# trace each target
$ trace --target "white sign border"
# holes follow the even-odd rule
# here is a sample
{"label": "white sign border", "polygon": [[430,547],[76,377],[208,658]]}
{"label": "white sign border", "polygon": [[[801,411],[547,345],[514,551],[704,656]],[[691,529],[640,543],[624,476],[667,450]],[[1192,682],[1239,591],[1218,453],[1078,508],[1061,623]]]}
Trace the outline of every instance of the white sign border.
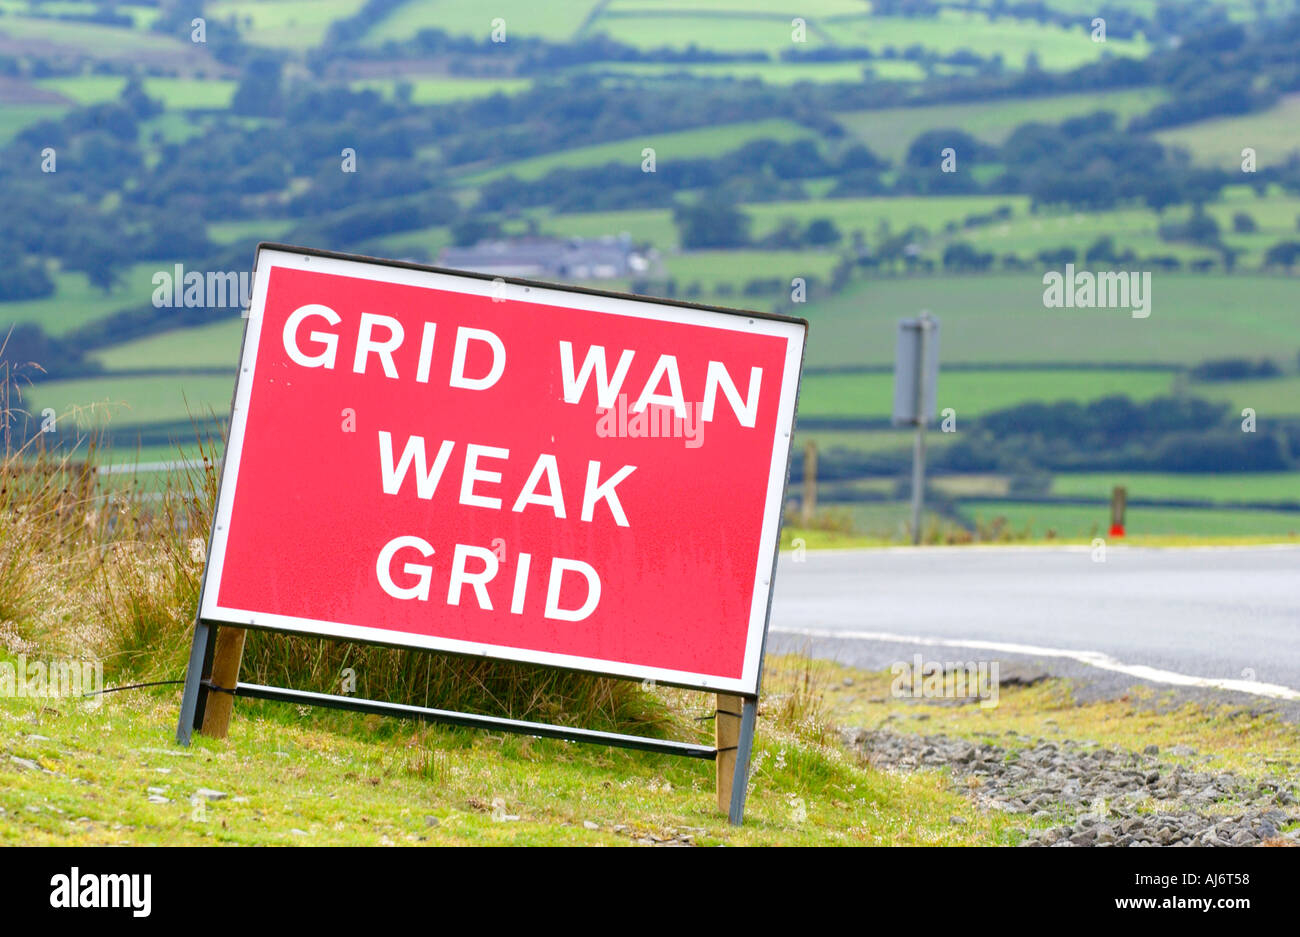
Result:
{"label": "white sign border", "polygon": [[[258,246],[253,294],[250,302],[233,402],[227,447],[201,591],[200,618],[210,624],[256,628],[530,663],[603,675],[646,680],[712,692],[728,692],[756,696],[766,635],[807,324],[804,320],[731,311],[583,290],[571,290],[548,284],[387,262],[377,259],[265,243]],[[278,268],[328,273],[392,283],[632,317],[707,326],[786,338],[782,391],[776,419],[742,674],[735,678],[432,636],[388,629],[262,613],[219,605],[217,598],[223,570],[271,269]]]}

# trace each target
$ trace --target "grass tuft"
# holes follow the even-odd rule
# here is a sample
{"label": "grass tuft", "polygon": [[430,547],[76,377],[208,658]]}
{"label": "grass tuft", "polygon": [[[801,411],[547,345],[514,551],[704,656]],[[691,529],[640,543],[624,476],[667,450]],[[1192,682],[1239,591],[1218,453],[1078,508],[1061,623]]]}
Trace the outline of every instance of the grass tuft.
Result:
{"label": "grass tuft", "polygon": [[[5,651],[101,660],[108,682],[179,679],[184,673],[198,602],[208,535],[218,493],[220,442],[196,423],[197,458],[170,473],[163,485],[130,473],[98,474],[97,467],[106,462],[91,438],[75,456],[44,451],[39,437],[0,460],[0,640]],[[686,724],[663,698],[634,683],[519,664],[264,632],[248,633],[242,678],[257,682],[441,708],[604,729],[665,734]]]}

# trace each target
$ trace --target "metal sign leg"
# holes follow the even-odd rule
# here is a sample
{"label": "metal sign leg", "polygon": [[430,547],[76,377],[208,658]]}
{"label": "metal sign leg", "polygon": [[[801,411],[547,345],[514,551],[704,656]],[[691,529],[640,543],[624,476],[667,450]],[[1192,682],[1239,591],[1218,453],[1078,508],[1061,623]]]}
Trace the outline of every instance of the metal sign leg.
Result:
{"label": "metal sign leg", "polygon": [[922,421],[917,424],[914,442],[912,485],[912,541],[915,546],[922,543],[924,504],[926,447],[925,440],[925,423]]}
{"label": "metal sign leg", "polygon": [[214,636],[212,627],[201,621],[196,621],[190,657],[187,668],[176,738],[181,745],[189,745],[193,729],[202,718],[200,703],[201,684],[210,656],[210,638]]}
{"label": "metal sign leg", "polygon": [[925,478],[925,434],[929,411],[934,402],[926,399],[928,364],[928,344],[930,325],[927,315],[923,314],[919,319],[918,350],[918,361],[915,369],[917,413],[912,482],[913,544],[920,545],[922,541],[923,513]]}
{"label": "metal sign leg", "polygon": [[756,724],[756,698],[746,697],[743,702],[740,728],[730,800],[729,822],[737,827],[743,823],[749,769]]}

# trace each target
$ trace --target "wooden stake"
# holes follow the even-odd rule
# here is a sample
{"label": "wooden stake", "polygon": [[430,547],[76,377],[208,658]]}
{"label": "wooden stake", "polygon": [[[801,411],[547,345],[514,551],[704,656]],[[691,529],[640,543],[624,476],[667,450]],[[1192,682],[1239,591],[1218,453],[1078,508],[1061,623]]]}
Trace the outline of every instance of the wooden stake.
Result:
{"label": "wooden stake", "polygon": [[716,763],[716,782],[718,807],[725,814],[729,814],[736,765],[741,723],[742,697],[717,693],[715,728],[715,736],[717,752]]}
{"label": "wooden stake", "polygon": [[[217,632],[210,680],[213,686],[233,690],[237,684],[246,632],[242,629],[221,626]],[[201,732],[205,735],[220,739],[226,738],[233,709],[234,695],[230,693],[209,689]]]}
{"label": "wooden stake", "polygon": [[1126,486],[1115,486],[1112,491],[1111,506],[1111,518],[1110,537],[1125,537],[1125,521],[1127,497]]}

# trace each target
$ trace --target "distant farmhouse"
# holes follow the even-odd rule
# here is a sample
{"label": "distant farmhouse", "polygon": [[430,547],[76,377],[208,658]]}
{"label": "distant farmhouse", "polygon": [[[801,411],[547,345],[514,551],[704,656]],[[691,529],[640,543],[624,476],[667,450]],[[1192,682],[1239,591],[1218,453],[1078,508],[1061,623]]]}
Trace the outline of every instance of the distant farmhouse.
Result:
{"label": "distant farmhouse", "polygon": [[628,234],[591,239],[530,237],[482,241],[471,247],[447,247],[439,255],[438,264],[444,267],[481,273],[494,276],[535,277],[576,281],[609,279],[645,275],[658,267],[658,254],[654,249],[637,250]]}

